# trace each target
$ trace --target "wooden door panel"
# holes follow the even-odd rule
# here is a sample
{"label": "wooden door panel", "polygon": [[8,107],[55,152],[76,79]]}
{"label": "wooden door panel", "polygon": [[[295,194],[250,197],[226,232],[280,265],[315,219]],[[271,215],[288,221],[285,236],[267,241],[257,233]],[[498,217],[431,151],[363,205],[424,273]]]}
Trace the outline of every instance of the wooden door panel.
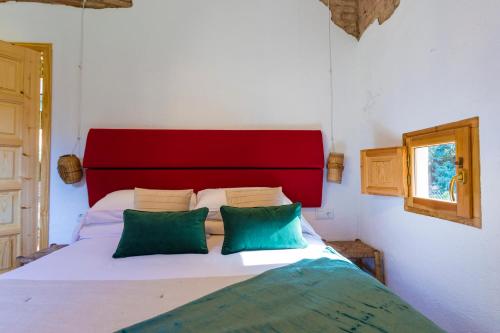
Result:
{"label": "wooden door panel", "polygon": [[40,55],[36,52],[0,41],[0,272],[15,268],[15,257],[22,254],[31,254],[36,248],[36,173],[38,165],[37,148],[39,109],[39,97]]}
{"label": "wooden door panel", "polygon": [[15,223],[14,212],[15,210],[14,197],[8,192],[4,193],[0,193],[0,224],[13,224]]}
{"label": "wooden door panel", "polygon": [[24,103],[22,100],[10,98],[4,94],[0,94],[0,141],[4,144],[15,145],[19,145],[21,144],[24,107]]}
{"label": "wooden door panel", "polygon": [[24,61],[22,52],[9,52],[4,50],[0,50],[0,92],[3,92],[16,95],[20,95],[23,94],[24,81],[23,72],[23,61]]}
{"label": "wooden door panel", "polygon": [[20,191],[4,191],[0,193],[0,272],[9,270],[15,267],[16,262],[15,259],[20,253],[19,242],[21,230],[20,219]]}
{"label": "wooden door panel", "polygon": [[24,92],[24,62],[25,61],[24,56],[25,51],[23,48],[15,47],[10,44],[0,41],[0,93],[8,93],[6,94],[21,96]]}
{"label": "wooden door panel", "polygon": [[16,266],[16,254],[18,250],[18,236],[9,236],[7,237],[0,237],[0,273],[11,269]]}
{"label": "wooden door panel", "polygon": [[0,238],[0,272],[10,269],[13,265],[14,250],[14,246],[12,237],[2,237],[4,238]]}
{"label": "wooden door panel", "polygon": [[20,224],[19,221],[20,202],[19,199],[19,191],[4,191],[0,193],[0,225],[10,225],[14,228],[15,226]]}
{"label": "wooden door panel", "polygon": [[20,176],[19,167],[21,163],[21,151],[19,147],[0,147],[0,182],[10,181],[14,181],[19,180]]}
{"label": "wooden door panel", "polygon": [[[13,199],[9,199],[12,195],[12,193],[16,193],[21,190],[22,186],[21,173],[21,147],[0,147],[0,189],[5,190],[0,193],[0,224],[5,222],[1,222],[9,219],[2,218],[2,207],[6,207],[7,202],[17,202]],[[15,205],[14,204],[15,209],[20,208]],[[15,192],[8,192],[13,191]]]}

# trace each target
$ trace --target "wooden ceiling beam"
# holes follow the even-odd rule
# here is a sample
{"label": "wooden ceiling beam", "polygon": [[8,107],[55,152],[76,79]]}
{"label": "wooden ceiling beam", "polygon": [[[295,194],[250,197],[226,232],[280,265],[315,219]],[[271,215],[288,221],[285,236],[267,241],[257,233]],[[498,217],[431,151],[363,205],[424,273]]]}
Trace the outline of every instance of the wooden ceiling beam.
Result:
{"label": "wooden ceiling beam", "polygon": [[[86,0],[85,8],[99,9],[110,8],[128,8],[133,6],[132,0]],[[83,1],[81,0],[0,0],[0,3],[11,1],[22,2],[42,3],[51,4],[56,4],[72,6],[81,8]]]}
{"label": "wooden ceiling beam", "polygon": [[349,34],[355,37],[359,40],[367,28],[377,19],[380,25],[390,18],[400,3],[400,0],[319,0],[330,8],[332,21],[338,26],[344,30]]}

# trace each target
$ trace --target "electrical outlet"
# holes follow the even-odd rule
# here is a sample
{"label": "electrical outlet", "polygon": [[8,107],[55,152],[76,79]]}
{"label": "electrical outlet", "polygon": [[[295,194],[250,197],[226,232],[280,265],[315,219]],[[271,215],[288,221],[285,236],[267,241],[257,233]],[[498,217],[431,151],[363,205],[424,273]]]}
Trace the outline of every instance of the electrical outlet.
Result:
{"label": "electrical outlet", "polygon": [[333,219],[334,215],[334,213],[333,208],[319,208],[315,210],[316,215],[316,219],[320,220],[324,220]]}

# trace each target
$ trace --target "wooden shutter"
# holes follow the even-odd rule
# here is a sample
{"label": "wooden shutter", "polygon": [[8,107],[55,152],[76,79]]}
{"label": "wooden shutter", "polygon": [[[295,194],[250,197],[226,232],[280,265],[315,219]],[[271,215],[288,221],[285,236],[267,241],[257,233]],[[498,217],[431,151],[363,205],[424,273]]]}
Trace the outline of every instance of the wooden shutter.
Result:
{"label": "wooden shutter", "polygon": [[406,197],[408,190],[407,184],[406,152],[405,147],[393,147],[389,148],[384,148],[361,150],[361,191],[365,194]]}

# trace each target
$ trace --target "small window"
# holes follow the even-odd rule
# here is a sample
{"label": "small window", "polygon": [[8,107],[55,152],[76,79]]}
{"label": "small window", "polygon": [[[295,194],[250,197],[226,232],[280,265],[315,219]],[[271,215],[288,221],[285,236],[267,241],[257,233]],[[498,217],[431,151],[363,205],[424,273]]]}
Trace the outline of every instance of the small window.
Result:
{"label": "small window", "polygon": [[[405,198],[405,210],[412,212],[436,217],[474,226],[481,227],[479,151],[479,118],[474,118],[462,121],[404,134],[403,139],[404,146],[390,148],[392,155],[387,154],[389,148],[365,150],[361,152],[362,186],[362,192],[367,194],[382,195],[397,195]],[[388,178],[389,173],[392,185],[383,180]],[[394,168],[399,163],[404,163],[400,168]],[[394,184],[399,184],[396,191]],[[381,163],[383,155],[385,163]]]}
{"label": "small window", "polygon": [[413,177],[414,185],[414,196],[417,197],[432,200],[439,200],[449,202],[456,202],[456,188],[455,184],[456,170],[455,162],[456,158],[456,142],[445,143],[419,147],[414,147],[414,173]]}

